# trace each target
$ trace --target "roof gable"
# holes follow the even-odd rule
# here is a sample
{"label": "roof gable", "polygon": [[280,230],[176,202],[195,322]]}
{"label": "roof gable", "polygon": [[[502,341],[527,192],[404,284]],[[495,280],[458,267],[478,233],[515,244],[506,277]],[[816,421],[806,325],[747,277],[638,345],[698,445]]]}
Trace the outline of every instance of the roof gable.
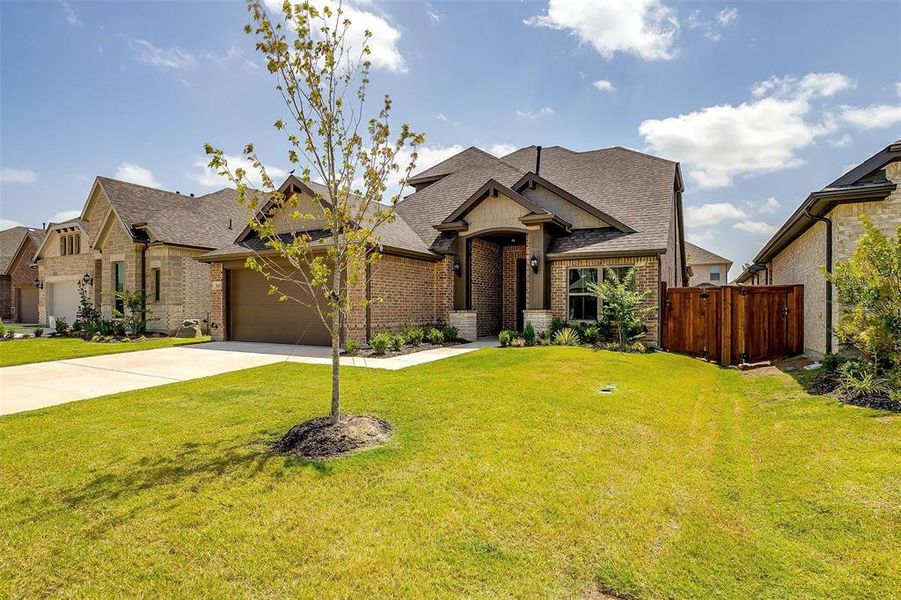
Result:
{"label": "roof gable", "polygon": [[695,244],[685,241],[686,254],[690,255],[691,260],[685,260],[691,265],[714,264],[727,264],[731,265],[732,261],[703,248]]}

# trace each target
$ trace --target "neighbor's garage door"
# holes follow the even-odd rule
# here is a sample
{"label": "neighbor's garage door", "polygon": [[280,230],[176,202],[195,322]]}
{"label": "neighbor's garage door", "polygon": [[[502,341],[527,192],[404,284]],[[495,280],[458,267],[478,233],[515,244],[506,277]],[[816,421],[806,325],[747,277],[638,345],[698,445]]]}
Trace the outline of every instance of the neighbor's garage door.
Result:
{"label": "neighbor's garage door", "polygon": [[18,296],[17,300],[18,314],[18,320],[22,323],[38,323],[38,291],[36,287],[30,286],[27,286],[16,289]]}
{"label": "neighbor's garage door", "polygon": [[[331,340],[330,336],[315,310],[289,298],[283,302],[278,302],[278,296],[268,294],[269,285],[261,275],[253,271],[243,269],[228,271],[229,319],[229,340],[260,342],[317,345],[329,345]],[[296,295],[303,293],[295,287],[292,295]]]}
{"label": "neighbor's garage door", "polygon": [[70,326],[74,323],[79,305],[79,297],[76,282],[71,282],[47,283],[48,293],[48,316],[52,316],[57,318],[64,317]]}

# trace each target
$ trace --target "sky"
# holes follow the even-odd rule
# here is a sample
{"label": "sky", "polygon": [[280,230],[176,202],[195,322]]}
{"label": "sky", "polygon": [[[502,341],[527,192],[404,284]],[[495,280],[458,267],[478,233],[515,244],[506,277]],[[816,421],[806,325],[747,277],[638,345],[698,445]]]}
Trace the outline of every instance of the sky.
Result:
{"label": "sky", "polygon": [[[406,122],[427,134],[419,165],[423,169],[473,144],[498,155],[532,143],[581,151],[621,145],[680,162],[685,182],[686,238],[734,261],[733,278],[804,198],[901,136],[901,2],[677,2],[669,0],[547,0],[540,2],[394,2],[358,0],[345,3],[355,27],[373,31],[371,97],[393,96],[393,123]],[[98,174],[199,196],[227,185],[204,165],[203,144],[208,141],[234,157],[251,141],[278,179],[288,167],[286,142],[271,124],[284,113],[272,78],[243,28],[249,18],[239,2],[87,2],[56,0],[19,2],[0,0],[0,229],[19,224],[34,226],[77,216]]]}

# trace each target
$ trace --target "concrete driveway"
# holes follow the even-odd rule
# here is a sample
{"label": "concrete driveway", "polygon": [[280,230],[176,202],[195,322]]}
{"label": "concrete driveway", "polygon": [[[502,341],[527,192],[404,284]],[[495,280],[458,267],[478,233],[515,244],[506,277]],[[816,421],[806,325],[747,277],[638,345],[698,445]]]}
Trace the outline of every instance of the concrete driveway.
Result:
{"label": "concrete driveway", "polygon": [[[0,368],[0,415],[16,413],[89,398],[183,381],[285,361],[312,364],[330,364],[330,349],[326,347],[238,342],[212,342],[209,343],[31,364]],[[382,359],[342,357],[341,365],[394,370],[462,354],[497,344],[491,340],[428,350],[412,354]]]}

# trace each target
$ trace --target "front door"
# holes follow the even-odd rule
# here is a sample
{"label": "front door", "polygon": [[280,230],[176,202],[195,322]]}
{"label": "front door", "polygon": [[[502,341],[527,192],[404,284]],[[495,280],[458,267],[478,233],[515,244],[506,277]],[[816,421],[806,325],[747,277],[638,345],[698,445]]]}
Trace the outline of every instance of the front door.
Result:
{"label": "front door", "polygon": [[522,258],[516,260],[516,327],[517,331],[523,331],[524,326],[523,313],[526,307],[526,260]]}

